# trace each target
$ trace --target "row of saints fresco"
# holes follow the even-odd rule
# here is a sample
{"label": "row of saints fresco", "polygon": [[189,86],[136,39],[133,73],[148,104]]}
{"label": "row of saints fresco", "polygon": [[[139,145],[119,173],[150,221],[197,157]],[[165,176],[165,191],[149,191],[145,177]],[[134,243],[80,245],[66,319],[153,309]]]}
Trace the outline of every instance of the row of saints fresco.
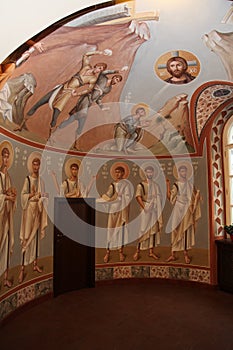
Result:
{"label": "row of saints fresco", "polygon": [[[97,174],[88,176],[87,169],[87,162],[81,162],[79,158],[73,156],[64,161],[64,175],[60,184],[55,173],[48,173],[47,164],[41,152],[35,151],[29,154],[27,158],[27,174],[21,182],[21,189],[16,188],[15,182],[15,176],[10,169],[14,163],[14,150],[10,141],[3,141],[0,146],[1,156],[0,182],[1,216],[1,272],[4,276],[4,287],[11,287],[13,282],[9,275],[10,262],[16,240],[20,241],[21,253],[18,257],[20,261],[20,267],[18,273],[18,283],[22,283],[25,276],[25,266],[32,265],[32,271],[42,274],[43,268],[38,262],[41,241],[45,236],[48,224],[48,205],[52,206],[53,197],[79,198],[96,197],[96,204],[97,222],[103,215],[107,216],[107,227],[96,238],[96,247],[107,249],[103,259],[104,264],[110,261],[110,251],[119,250],[119,261],[124,263],[126,256],[123,249],[134,242],[135,252],[131,258],[135,261],[140,260],[140,251],[148,251],[148,257],[154,260],[160,260],[160,254],[155,252],[155,248],[163,241],[162,234],[171,233],[171,252],[169,256],[163,259],[168,262],[177,260],[177,252],[182,251],[184,255],[184,263],[191,264],[191,256],[188,252],[195,244],[196,223],[201,217],[201,207],[202,197],[199,190],[193,185],[193,164],[188,160],[179,161],[172,166],[172,175],[173,185],[171,186],[169,178],[165,179],[160,163],[153,161],[142,162],[137,164],[128,161],[110,161],[100,166]],[[14,223],[16,211],[21,213],[19,237],[15,237]],[[166,202],[174,206],[169,220],[165,219],[164,210]],[[106,174],[108,180],[103,184]],[[51,177],[52,189],[48,178]],[[91,173],[96,170],[96,163],[94,167]],[[132,208],[136,203],[137,208]]]}

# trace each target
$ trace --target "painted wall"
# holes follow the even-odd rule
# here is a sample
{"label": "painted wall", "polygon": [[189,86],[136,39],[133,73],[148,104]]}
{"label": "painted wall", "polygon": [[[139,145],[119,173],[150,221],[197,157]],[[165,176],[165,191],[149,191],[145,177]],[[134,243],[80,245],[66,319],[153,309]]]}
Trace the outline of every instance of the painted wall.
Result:
{"label": "painted wall", "polygon": [[[98,4],[106,2],[102,0],[81,0],[77,1],[73,0],[66,2],[61,1],[58,3],[54,0],[51,1],[49,5],[45,0],[40,1],[32,5],[26,0],[19,3],[15,0],[10,4],[6,3],[2,4],[2,12],[11,16],[11,20],[10,22],[7,15],[2,19],[1,24],[1,41],[2,43],[0,51],[0,60],[1,62],[12,52],[27,40],[56,22],[82,9]],[[3,34],[7,32],[7,36]]]}
{"label": "painted wall", "polygon": [[[181,1],[178,8],[174,3],[157,0],[156,7],[159,11],[159,18],[138,13],[137,17],[85,26],[68,23],[41,39],[44,51],[35,51],[21,64],[12,70],[7,80],[0,87],[0,111],[1,145],[12,147],[13,159],[9,172],[14,186],[17,190],[17,206],[14,212],[14,249],[10,257],[9,276],[11,286],[5,285],[3,267],[1,271],[0,290],[2,318],[17,307],[34,298],[52,291],[53,225],[53,210],[54,198],[59,195],[60,186],[69,173],[69,162],[81,163],[80,180],[86,188],[94,181],[88,195],[97,199],[96,234],[96,280],[132,277],[153,277],[182,279],[206,283],[216,283],[215,239],[223,237],[224,215],[224,184],[222,168],[222,152],[221,135],[225,122],[232,116],[232,24],[221,22],[230,7],[229,1],[216,0],[214,5],[210,0],[202,1],[198,0],[192,8],[186,1]],[[49,194],[48,205],[48,223],[45,236],[39,242],[40,251],[38,265],[42,272],[33,269],[33,263],[27,264],[21,282],[19,279],[23,257],[22,242],[19,235],[22,219],[22,210],[20,195],[26,177],[30,170],[30,158],[33,151],[42,155],[41,177]],[[149,250],[140,250],[140,257],[134,258],[140,235],[139,229],[143,219],[135,194],[144,178],[143,171],[147,165],[153,166],[156,175],[153,180],[159,185],[160,197],[156,199],[156,207],[160,198],[163,223],[160,234],[156,233],[157,244],[154,248],[154,255],[148,256]],[[185,164],[188,171],[187,177],[195,189],[192,204],[192,213],[186,222],[195,221],[195,227],[191,224],[189,259],[184,256],[184,247],[173,246],[173,250],[180,250],[176,255],[172,254],[172,242],[175,234],[171,223],[176,205],[169,203],[166,187],[168,182],[174,194],[177,186],[173,186],[178,179],[176,165]],[[124,182],[130,186],[120,196],[126,201],[129,192],[130,211],[122,216],[127,215],[129,235],[124,244],[124,257],[114,250],[106,260],[106,248],[108,237],[108,212],[112,207],[111,198],[112,184],[115,180],[114,170],[117,163],[125,169]],[[187,62],[187,72],[180,77],[178,72],[174,79],[166,67],[168,59],[182,56],[181,63]],[[91,68],[98,62],[106,63],[111,72],[97,84]],[[91,57],[87,74],[80,73],[84,83],[82,88],[76,74],[81,70],[83,54],[100,50]],[[35,21],[38,26],[31,29],[29,37],[24,29],[21,43],[46,27],[54,22],[53,16],[47,23]],[[112,76],[120,73],[122,80],[110,86]],[[135,115],[138,107],[143,108],[143,116],[138,119]],[[86,90],[95,87],[95,95],[86,95]],[[73,11],[67,8],[61,16],[56,19],[69,15]],[[50,98],[40,100],[52,91]],[[60,112],[54,118],[54,108]],[[64,95],[69,97],[63,106]],[[123,119],[131,115],[126,124]],[[77,93],[84,94],[79,99]],[[7,56],[3,51],[3,60]]]}

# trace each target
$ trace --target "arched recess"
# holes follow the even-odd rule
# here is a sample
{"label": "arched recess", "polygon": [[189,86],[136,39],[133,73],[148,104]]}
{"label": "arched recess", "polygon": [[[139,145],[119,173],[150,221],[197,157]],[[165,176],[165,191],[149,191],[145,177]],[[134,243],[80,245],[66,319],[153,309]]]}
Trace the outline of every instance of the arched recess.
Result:
{"label": "arched recess", "polygon": [[223,132],[222,142],[223,148],[223,166],[224,174],[225,196],[225,224],[228,225],[232,224],[233,220],[233,202],[232,198],[233,194],[233,170],[232,172],[233,160],[232,158],[233,154],[233,120],[232,116],[230,116],[225,124]]}
{"label": "arched recess", "polygon": [[213,203],[210,207],[210,227],[213,239],[214,238],[224,237],[224,232],[223,227],[225,223],[225,188],[223,160],[224,152],[223,144],[222,140],[224,127],[228,120],[233,114],[233,104],[231,103],[217,113],[217,114],[213,122],[207,142],[209,143],[208,151],[209,151],[208,157],[209,159],[208,166],[209,178],[213,179],[211,180],[210,197],[210,204]]}
{"label": "arched recess", "polygon": [[207,176],[210,181],[208,181],[208,205],[209,229],[210,269],[210,279],[211,283],[216,284],[217,280],[216,269],[217,265],[216,261],[215,240],[224,238],[225,211],[225,192],[224,169],[224,160],[223,133],[224,127],[233,113],[232,83],[225,81],[211,81],[203,84],[197,89],[193,95],[190,103],[191,107],[191,118],[193,130],[197,130],[194,133],[195,144],[197,145],[197,154],[202,157],[205,149],[207,153]]}
{"label": "arched recess", "polygon": [[226,213],[225,181],[224,174],[224,155],[223,134],[224,128],[228,121],[233,116],[233,104],[231,103],[226,106],[224,106],[214,114],[213,118],[207,126],[209,131],[206,137],[207,152],[208,158],[208,178],[212,179],[209,183],[209,224],[211,267],[211,274],[210,278],[213,283],[216,283],[217,279],[217,268],[215,240],[224,238],[224,229]]}

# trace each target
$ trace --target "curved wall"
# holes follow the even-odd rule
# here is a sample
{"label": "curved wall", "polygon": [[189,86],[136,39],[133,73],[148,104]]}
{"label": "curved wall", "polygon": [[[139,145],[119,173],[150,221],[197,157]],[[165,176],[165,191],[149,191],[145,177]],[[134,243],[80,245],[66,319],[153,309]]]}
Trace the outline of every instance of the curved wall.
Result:
{"label": "curved wall", "polygon": [[[10,71],[9,77],[1,83],[0,107],[1,150],[7,145],[13,156],[9,172],[13,186],[17,191],[17,207],[13,210],[14,245],[9,260],[2,252],[0,285],[1,319],[18,307],[44,294],[53,293],[53,208],[54,198],[59,195],[60,185],[69,174],[69,162],[81,163],[80,180],[86,188],[92,183],[88,196],[97,198],[96,231],[96,280],[143,277],[180,279],[210,284],[216,284],[215,240],[224,236],[224,204],[221,134],[225,121],[231,117],[233,96],[231,59],[233,38],[232,24],[221,22],[230,7],[228,1],[203,2],[198,0],[192,10],[194,20],[190,23],[190,6],[185,2],[178,8],[170,3],[158,0],[155,9],[148,14],[147,7],[134,14],[128,5],[118,7],[119,19],[109,22],[115,8],[111,6],[97,25],[84,16],[60,26],[51,26],[52,31],[38,39],[43,45],[43,51],[35,49],[28,57]],[[44,196],[43,204],[47,209],[47,213],[41,222],[47,224],[45,232],[41,231],[34,245],[39,247],[38,270],[33,268],[33,257],[28,259],[23,255],[24,235],[22,228],[24,210],[22,188],[29,188],[27,176],[30,171],[30,163],[38,154],[42,156],[41,179],[49,196]],[[125,169],[124,191],[115,186],[124,207],[120,220],[129,222],[124,229],[124,259],[114,249],[106,263],[105,257],[109,231],[108,227],[108,210],[118,211],[111,200],[115,169],[118,164]],[[155,169],[157,185],[149,196],[150,204],[146,216],[140,212],[140,206],[136,199],[136,193],[143,197],[143,169],[149,165]],[[90,66],[103,61],[111,71],[97,84],[89,79],[91,67],[82,77],[82,87],[78,76],[85,53],[99,51],[90,57]],[[178,176],[174,166],[186,165],[188,179],[195,191],[195,198],[191,196],[191,189],[187,197],[192,205],[187,215]],[[152,232],[157,231],[154,253],[160,257],[148,256],[149,249],[140,251],[139,257],[135,258],[136,246],[149,226]],[[172,74],[166,68],[167,60],[178,56],[182,58],[174,63],[187,63],[186,75]],[[73,9],[67,7],[63,14],[47,19],[47,26],[71,14]],[[37,27],[31,28],[30,38],[45,28],[45,23],[37,21]],[[145,114],[139,119],[134,118],[138,107],[144,108]],[[121,81],[111,85],[111,77],[116,74],[121,74]],[[173,198],[169,202],[166,188],[168,179]],[[28,27],[22,34],[19,44],[29,37]],[[5,270],[8,262],[8,278],[12,285],[5,285]],[[184,247],[188,248],[189,259],[184,256]],[[96,22],[101,17],[97,10],[94,14]],[[21,265],[24,261],[25,268],[20,278]],[[20,59],[23,46],[16,53]],[[1,241],[3,253],[8,249]],[[181,222],[180,229],[174,231],[175,226]],[[122,124],[122,119],[130,115],[128,120]],[[175,202],[177,188],[180,198]],[[98,199],[105,194],[105,202]],[[4,60],[8,45],[2,55]],[[159,218],[159,226],[154,225]],[[191,231],[185,236],[184,231]]]}
{"label": "curved wall", "polygon": [[[0,60],[1,62],[12,52],[19,47],[19,46],[30,38],[39,33],[56,22],[83,9],[106,2],[101,0],[78,0],[80,1],[71,0],[67,3],[62,1],[58,4],[55,0],[51,0],[49,4],[44,0],[37,2],[32,6],[25,0],[19,3],[14,0],[9,4],[4,2],[2,11],[6,14],[2,19],[0,27],[2,33],[7,33],[7,35],[2,34],[2,43],[0,51]],[[9,21],[8,13],[10,15],[11,21]]]}

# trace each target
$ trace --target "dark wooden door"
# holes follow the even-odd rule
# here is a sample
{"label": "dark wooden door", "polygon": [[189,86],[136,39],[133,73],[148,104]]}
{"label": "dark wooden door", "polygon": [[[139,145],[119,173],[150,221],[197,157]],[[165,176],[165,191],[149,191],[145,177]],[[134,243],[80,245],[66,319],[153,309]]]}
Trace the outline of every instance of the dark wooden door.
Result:
{"label": "dark wooden door", "polygon": [[224,291],[233,293],[233,243],[232,241],[228,239],[223,239],[225,240],[216,240],[217,248],[217,264],[218,284],[220,288],[220,289],[225,290]]}
{"label": "dark wooden door", "polygon": [[95,200],[92,198],[72,198],[68,199],[64,198],[55,198],[54,205],[54,296],[67,292],[87,287],[95,287]]}

